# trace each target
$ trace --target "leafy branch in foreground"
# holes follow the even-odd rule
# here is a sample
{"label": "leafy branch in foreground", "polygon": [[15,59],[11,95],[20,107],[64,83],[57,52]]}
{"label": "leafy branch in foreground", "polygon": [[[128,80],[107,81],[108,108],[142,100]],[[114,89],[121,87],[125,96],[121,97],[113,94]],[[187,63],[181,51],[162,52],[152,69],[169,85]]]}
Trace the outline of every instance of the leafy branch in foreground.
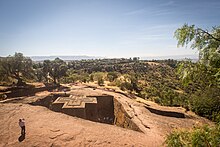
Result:
{"label": "leafy branch in foreground", "polygon": [[[191,25],[185,24],[183,26],[175,31],[174,36],[178,41],[177,45],[180,46],[186,46],[191,43],[191,49],[197,49],[199,52],[199,62],[197,63],[187,62],[183,62],[179,64],[178,68],[178,72],[180,76],[180,77],[183,81],[185,86],[189,84],[190,83],[196,83],[201,87],[205,88],[207,86],[213,86],[220,87],[220,26],[216,27],[213,27],[210,31],[195,27],[195,25]],[[205,84],[203,83],[208,83],[209,84]]]}
{"label": "leafy branch in foreground", "polygon": [[174,36],[178,41],[177,45],[180,46],[186,46],[189,44],[191,44],[191,48],[193,49],[197,49],[199,51],[200,57],[200,62],[205,63],[203,64],[209,65],[213,67],[219,68],[220,66],[220,26],[216,27],[213,27],[210,31],[195,27],[195,25],[191,25],[185,24],[183,26],[175,31]]}
{"label": "leafy branch in foreground", "polygon": [[212,146],[219,146],[220,142],[220,105],[220,27],[213,27],[210,31],[197,28],[193,25],[184,24],[182,27],[176,30],[174,35],[178,42],[178,46],[186,46],[191,43],[191,49],[198,49],[200,57],[198,62],[194,63],[190,61],[184,61],[179,64],[177,71],[182,81],[186,91],[191,95],[189,98],[191,110],[202,116],[204,116],[217,122],[219,122],[214,126],[206,126],[195,128],[189,132],[188,130],[182,131],[175,131],[168,135],[165,142],[168,147],[184,146],[188,147],[201,146],[211,147]]}

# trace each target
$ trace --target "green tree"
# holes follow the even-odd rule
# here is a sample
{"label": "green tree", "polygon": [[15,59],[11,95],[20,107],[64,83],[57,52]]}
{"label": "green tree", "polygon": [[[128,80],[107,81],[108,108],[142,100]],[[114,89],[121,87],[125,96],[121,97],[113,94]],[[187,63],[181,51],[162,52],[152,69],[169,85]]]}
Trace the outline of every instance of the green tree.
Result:
{"label": "green tree", "polygon": [[116,79],[118,78],[118,73],[116,72],[109,72],[107,75],[108,80],[111,82],[112,82]]}
{"label": "green tree", "polygon": [[43,64],[41,63],[37,63],[33,64],[33,67],[36,79],[38,82],[42,82],[44,78],[43,68]]}
{"label": "green tree", "polygon": [[98,84],[99,86],[103,86],[104,84],[104,82],[103,77],[98,77]]}
{"label": "green tree", "polygon": [[[201,81],[207,82],[207,78],[213,77],[211,82],[220,85],[220,26],[216,27],[213,27],[210,31],[195,27],[195,25],[190,25],[184,24],[182,27],[176,30],[174,35],[175,37],[178,41],[178,46],[186,46],[191,43],[191,49],[197,49],[199,52],[199,62],[195,64],[189,62],[185,63],[181,63],[179,67],[179,72],[182,76],[182,80],[185,80],[185,84],[189,82],[194,78],[198,79]],[[202,72],[202,75],[206,75],[206,78],[201,79],[200,77]]]}
{"label": "green tree", "polygon": [[60,78],[66,75],[68,67],[67,69],[67,65],[66,62],[65,62],[62,60],[58,58],[54,58],[56,59],[52,61],[48,60],[45,60],[43,63],[43,70],[45,78],[48,80],[48,78],[52,77],[52,78],[55,84],[56,83],[57,83]]}
{"label": "green tree", "polygon": [[66,62],[65,62],[62,60],[58,58],[54,58],[56,59],[52,61],[52,67],[50,75],[53,77],[54,84],[55,82],[56,84],[61,77],[66,75],[67,70],[67,66]]}
{"label": "green tree", "polygon": [[12,56],[10,56],[3,58],[1,58],[0,67],[0,73],[5,76],[3,77],[15,79],[17,80],[17,84],[18,86],[23,85],[25,84],[23,80],[26,79],[30,79],[34,77],[33,67],[32,60],[30,58],[26,57],[24,57],[22,53],[16,53]]}
{"label": "green tree", "polygon": [[91,73],[89,77],[91,78],[89,79],[92,83],[94,80],[94,75],[92,74]]}
{"label": "green tree", "polygon": [[49,82],[51,71],[52,73],[52,62],[49,60],[44,60],[43,63],[43,70],[42,68],[43,72],[43,76],[45,77],[47,84]]}
{"label": "green tree", "polygon": [[214,27],[210,30],[204,30],[200,28],[195,27],[195,25],[190,25],[184,24],[182,27],[176,30],[175,35],[178,41],[178,46],[186,46],[191,43],[191,49],[197,49],[199,52],[199,62],[195,63],[188,61],[181,62],[178,67],[178,72],[182,81],[189,93],[191,93],[190,102],[193,111],[200,115],[216,120],[216,114],[220,114],[220,110],[219,106],[220,96],[217,91],[220,91],[220,27]]}
{"label": "green tree", "polygon": [[213,67],[219,68],[220,66],[220,26],[216,27],[213,27],[211,31],[200,29],[202,28],[195,27],[195,25],[191,25],[185,24],[183,26],[175,31],[174,36],[178,41],[178,46],[186,46],[189,44],[191,44],[191,48],[193,49],[197,49],[199,52],[200,58],[200,62],[202,62],[204,64],[209,65]]}

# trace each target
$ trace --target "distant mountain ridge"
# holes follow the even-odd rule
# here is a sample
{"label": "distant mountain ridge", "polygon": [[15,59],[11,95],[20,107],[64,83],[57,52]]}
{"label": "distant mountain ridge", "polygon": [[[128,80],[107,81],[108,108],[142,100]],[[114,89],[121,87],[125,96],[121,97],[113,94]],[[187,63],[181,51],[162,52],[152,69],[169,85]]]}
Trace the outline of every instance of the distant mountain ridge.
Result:
{"label": "distant mountain ridge", "polygon": [[94,59],[101,59],[104,57],[92,56],[88,56],[84,55],[80,56],[61,56],[57,55],[59,56],[30,56],[30,58],[34,61],[38,61],[49,60],[53,60],[58,57],[59,58],[63,60],[67,60],[65,61],[72,60],[81,60],[85,59],[83,60]]}
{"label": "distant mountain ridge", "polygon": [[[34,61],[52,60],[53,60],[58,57],[59,58],[66,61],[77,60],[81,60],[98,59],[103,59],[108,57],[94,56],[88,56],[84,55],[74,56],[61,56],[57,55],[59,56],[30,56],[30,58]],[[196,61],[198,60],[198,56],[196,55],[172,55],[174,56],[170,55],[172,56],[148,56],[140,57],[141,60],[161,60],[168,59],[183,60],[187,58],[187,59],[191,59]],[[131,58],[133,58],[132,56]],[[109,59],[111,59],[110,57]]]}
{"label": "distant mountain ridge", "polygon": [[179,60],[190,59],[194,60],[198,60],[199,59],[198,55],[173,55],[169,56],[150,56],[140,57],[141,60],[154,60],[152,59],[159,60],[170,59]]}

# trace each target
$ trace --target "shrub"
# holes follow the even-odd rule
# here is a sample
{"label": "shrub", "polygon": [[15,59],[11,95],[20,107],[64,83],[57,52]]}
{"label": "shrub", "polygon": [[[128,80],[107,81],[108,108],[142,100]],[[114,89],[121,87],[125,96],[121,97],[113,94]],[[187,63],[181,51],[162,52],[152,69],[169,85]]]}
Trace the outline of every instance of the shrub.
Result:
{"label": "shrub", "polygon": [[217,124],[217,125],[213,127],[205,125],[205,126],[199,128],[195,128],[191,131],[175,131],[168,135],[165,141],[165,144],[169,147],[185,146],[188,147],[201,147],[209,147],[211,146],[216,147],[220,145],[220,124]]}
{"label": "shrub", "polygon": [[154,100],[155,103],[161,104],[161,99],[159,97],[155,97]]}
{"label": "shrub", "polygon": [[104,81],[102,77],[98,77],[98,84],[99,86],[103,86],[104,85]]}
{"label": "shrub", "polygon": [[118,73],[116,72],[109,72],[107,75],[108,80],[111,82],[112,82],[118,78]]}
{"label": "shrub", "polygon": [[192,109],[196,114],[206,117],[210,119],[215,120],[215,116],[216,118],[218,113],[219,115],[220,111],[220,89],[218,88],[207,88],[202,92],[200,91],[196,93],[193,95],[192,96],[190,101]]}
{"label": "shrub", "polygon": [[132,87],[131,83],[127,82],[122,82],[120,85],[120,89],[124,91],[127,90],[133,91],[131,90],[133,90]]}

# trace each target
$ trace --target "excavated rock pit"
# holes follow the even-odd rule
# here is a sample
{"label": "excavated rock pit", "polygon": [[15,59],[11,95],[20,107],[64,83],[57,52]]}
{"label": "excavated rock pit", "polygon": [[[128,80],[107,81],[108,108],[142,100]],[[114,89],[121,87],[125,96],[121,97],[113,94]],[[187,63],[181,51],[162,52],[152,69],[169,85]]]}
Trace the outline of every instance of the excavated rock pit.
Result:
{"label": "excavated rock pit", "polygon": [[123,106],[117,99],[110,95],[87,96],[61,95],[50,95],[31,104],[36,105],[38,105],[46,107],[53,111],[58,112],[60,112],[68,115],[85,119],[96,122],[104,123],[114,125],[125,128],[141,132],[140,128],[133,122],[126,111]]}
{"label": "excavated rock pit", "polygon": [[166,111],[159,110],[146,106],[144,107],[147,109],[152,113],[159,115],[171,117],[182,118],[186,118],[186,116],[182,113],[178,112]]}

